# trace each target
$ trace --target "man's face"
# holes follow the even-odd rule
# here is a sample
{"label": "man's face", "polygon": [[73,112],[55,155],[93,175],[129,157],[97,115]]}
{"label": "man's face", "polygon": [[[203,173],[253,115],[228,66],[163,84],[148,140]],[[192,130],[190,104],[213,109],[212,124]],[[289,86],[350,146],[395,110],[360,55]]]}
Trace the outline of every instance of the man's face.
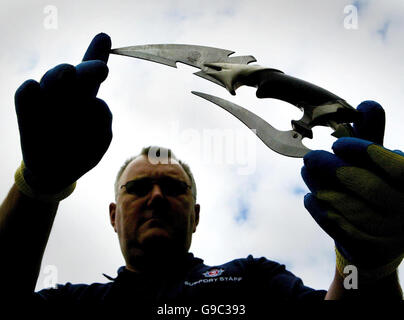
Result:
{"label": "man's face", "polygon": [[[110,203],[110,215],[111,223],[118,235],[122,252],[128,265],[133,265],[135,260],[142,257],[173,253],[186,253],[190,246],[193,233],[199,221],[199,205],[195,203],[190,188],[181,194],[173,196],[165,194],[159,184],[159,179],[164,177],[179,180],[191,185],[190,179],[179,163],[174,160],[169,164],[151,164],[145,156],[139,156],[130,163],[124,171],[119,182],[119,188],[116,204]],[[143,195],[129,194],[125,187],[120,187],[130,181],[144,178],[156,179],[151,188]]]}

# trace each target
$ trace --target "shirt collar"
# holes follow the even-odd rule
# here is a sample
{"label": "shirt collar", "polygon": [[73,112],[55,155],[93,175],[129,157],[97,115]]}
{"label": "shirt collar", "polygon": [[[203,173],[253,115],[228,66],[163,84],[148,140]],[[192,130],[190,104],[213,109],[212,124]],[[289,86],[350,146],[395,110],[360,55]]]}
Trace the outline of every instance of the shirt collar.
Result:
{"label": "shirt collar", "polygon": [[[129,270],[124,266],[122,266],[118,268],[117,273],[117,277],[114,278],[109,276],[105,274],[103,274],[106,278],[112,281],[115,281],[119,279],[135,279],[140,277],[142,276],[137,273]],[[185,271],[197,265],[203,263],[203,260],[194,256],[193,254],[189,252],[185,257],[183,266]]]}

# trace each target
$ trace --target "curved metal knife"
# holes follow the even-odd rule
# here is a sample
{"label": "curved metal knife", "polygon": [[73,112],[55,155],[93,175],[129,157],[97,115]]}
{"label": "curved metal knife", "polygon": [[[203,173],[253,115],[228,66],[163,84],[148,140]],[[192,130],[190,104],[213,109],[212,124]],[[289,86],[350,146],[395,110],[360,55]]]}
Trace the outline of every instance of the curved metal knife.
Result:
{"label": "curved metal knife", "polygon": [[224,99],[211,95],[205,93],[192,91],[192,93],[216,104],[235,116],[256,134],[269,148],[278,153],[292,157],[302,157],[310,150],[301,143],[303,136],[293,130],[283,131],[276,129],[260,117],[248,110],[242,107]]}
{"label": "curved metal knife", "polygon": [[271,149],[283,155],[294,157],[302,157],[311,150],[303,145],[302,139],[306,137],[311,139],[313,137],[312,128],[319,125],[331,127],[334,131],[332,135],[338,137],[352,135],[352,128],[348,124],[358,118],[358,112],[344,100],[329,91],[308,82],[286,75],[281,70],[248,64],[257,60],[252,56],[231,56],[234,51],[210,47],[180,44],[154,44],[119,48],[111,50],[111,53],[138,58],[164,64],[176,68],[176,62],[180,62],[201,69],[195,74],[222,86],[234,95],[237,88],[243,85],[257,87],[257,98],[275,98],[291,103],[303,111],[303,117],[299,120],[291,120],[292,130],[286,131],[277,130],[261,118],[244,108],[224,99],[198,92],[193,93],[225,109],[251,129],[255,129],[256,135]]}
{"label": "curved metal knife", "polygon": [[121,55],[142,59],[167,65],[176,68],[176,63],[179,62],[201,69],[201,71],[194,73],[196,75],[213,82],[219,85],[224,86],[222,82],[209,74],[211,68],[206,64],[213,63],[248,64],[257,60],[252,56],[242,56],[228,57],[235,52],[234,51],[210,47],[181,44],[153,44],[151,45],[144,45],[124,47],[111,50],[111,53]]}

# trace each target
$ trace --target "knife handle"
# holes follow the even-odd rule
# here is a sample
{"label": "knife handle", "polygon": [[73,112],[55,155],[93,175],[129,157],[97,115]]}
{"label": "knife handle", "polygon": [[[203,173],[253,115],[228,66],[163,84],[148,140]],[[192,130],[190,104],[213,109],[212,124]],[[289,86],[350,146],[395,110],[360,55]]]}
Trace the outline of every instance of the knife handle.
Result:
{"label": "knife handle", "polygon": [[353,108],[342,99],[336,95],[320,87],[308,82],[285,74],[281,71],[273,69],[263,69],[253,73],[246,82],[250,85],[257,87],[256,94],[258,98],[275,98],[292,104],[304,111],[304,116],[300,121],[292,120],[292,125],[295,130],[304,136],[310,138],[314,137],[311,128],[317,125],[328,126],[335,130],[333,134],[335,137],[352,136],[353,132],[349,123],[358,119],[359,115],[356,109]]}
{"label": "knife handle", "polygon": [[314,106],[318,106],[333,101],[342,100],[340,97],[320,87],[308,82],[285,74],[281,71],[270,69],[264,69],[256,72],[250,76],[255,78],[254,81],[258,88],[256,94],[258,98],[275,98],[292,104],[300,108],[307,105]]}

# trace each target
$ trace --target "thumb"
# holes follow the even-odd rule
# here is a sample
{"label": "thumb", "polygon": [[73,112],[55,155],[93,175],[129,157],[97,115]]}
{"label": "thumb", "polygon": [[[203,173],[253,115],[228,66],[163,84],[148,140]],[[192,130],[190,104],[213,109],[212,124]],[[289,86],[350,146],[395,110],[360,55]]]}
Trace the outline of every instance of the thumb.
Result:
{"label": "thumb", "polygon": [[107,63],[111,46],[111,39],[107,34],[103,33],[99,33],[94,37],[89,46],[84,56],[82,61],[95,60],[100,60],[106,63]]}
{"label": "thumb", "polygon": [[385,128],[385,112],[382,106],[376,102],[368,100],[361,103],[357,108],[361,115],[359,119],[353,123],[353,128],[355,137],[373,142],[378,144],[383,145],[384,134]]}

